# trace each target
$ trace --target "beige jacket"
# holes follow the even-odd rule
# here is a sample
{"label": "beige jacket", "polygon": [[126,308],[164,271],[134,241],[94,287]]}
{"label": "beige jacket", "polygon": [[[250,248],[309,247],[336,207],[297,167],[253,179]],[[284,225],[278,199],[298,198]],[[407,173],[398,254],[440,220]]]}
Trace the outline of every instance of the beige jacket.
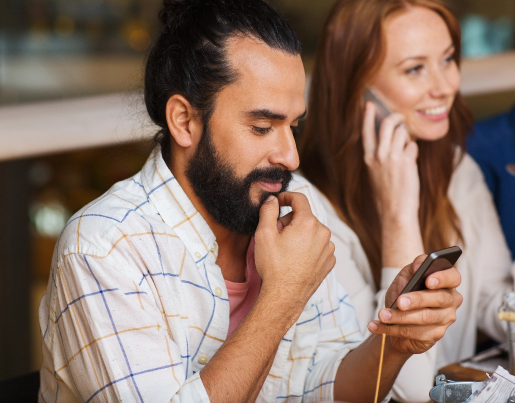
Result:
{"label": "beige jacket", "polygon": [[[393,389],[393,396],[397,401],[414,403],[429,401],[428,393],[433,384],[437,369],[443,366],[475,354],[476,328],[481,329],[496,340],[503,341],[505,337],[504,330],[497,318],[497,310],[500,305],[504,293],[513,289],[511,259],[492,199],[479,168],[469,155],[465,155],[452,177],[449,192],[450,198],[461,221],[462,229],[465,245],[460,245],[464,252],[457,265],[462,277],[462,282],[458,290],[464,296],[464,301],[457,313],[457,321],[450,327],[442,340],[427,353],[411,357],[401,371]],[[381,290],[376,289],[368,260],[356,234],[340,219],[329,201],[321,193],[317,192],[327,212],[327,223],[332,232],[332,240],[335,244],[337,261],[335,269],[338,278],[349,294],[357,312],[357,317],[364,335],[368,336],[367,323],[371,320],[376,319],[378,311],[384,306],[385,291],[400,270],[399,268],[383,268]]]}

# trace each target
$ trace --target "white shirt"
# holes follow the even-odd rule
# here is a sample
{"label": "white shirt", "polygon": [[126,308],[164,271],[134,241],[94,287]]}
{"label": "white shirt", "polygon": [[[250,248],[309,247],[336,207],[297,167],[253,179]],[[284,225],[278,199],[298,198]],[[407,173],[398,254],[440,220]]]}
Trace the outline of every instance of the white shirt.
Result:
{"label": "white shirt", "polygon": [[[464,297],[463,303],[457,312],[457,321],[449,327],[443,339],[426,353],[412,356],[403,367],[393,387],[393,398],[399,401],[415,403],[429,401],[428,393],[433,385],[436,371],[443,366],[473,355],[475,351],[477,327],[481,329],[496,340],[502,341],[506,338],[503,327],[497,317],[497,311],[502,302],[502,295],[513,288],[510,252],[507,247],[493,202],[480,170],[476,163],[466,154],[452,176],[448,194],[461,223],[461,227],[465,245],[461,245],[463,253],[456,266],[463,278],[458,290]],[[335,244],[337,261],[335,269],[339,280],[348,292],[356,309],[362,332],[368,333],[366,325],[369,321],[377,318],[378,311],[383,308],[386,291],[401,268],[382,268],[381,290],[376,289],[368,260],[356,234],[341,220],[329,201],[317,190],[318,195],[327,213],[328,226],[332,232],[332,240]]]}
{"label": "white shirt", "polygon": [[[226,340],[229,323],[229,306],[224,278],[216,261],[218,250],[214,234],[188,198],[164,162],[157,147],[139,174],[113,186],[108,192],[82,209],[70,219],[56,246],[48,288],[41,302],[39,314],[43,341],[43,360],[39,402],[118,401],[163,402],[209,402],[208,396],[198,373]],[[258,397],[258,402],[332,400],[335,375],[342,358],[362,341],[354,309],[348,301],[348,297],[331,273],[308,302],[298,320],[281,341],[273,364]],[[305,192],[316,214],[324,223],[325,215],[308,182],[295,175],[289,189]]]}

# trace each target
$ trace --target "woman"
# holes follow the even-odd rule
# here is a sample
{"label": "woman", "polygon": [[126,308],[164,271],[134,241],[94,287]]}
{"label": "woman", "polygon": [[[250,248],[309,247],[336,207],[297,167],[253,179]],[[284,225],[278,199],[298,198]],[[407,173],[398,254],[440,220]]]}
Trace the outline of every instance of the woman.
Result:
{"label": "woman", "polygon": [[[301,168],[304,174],[322,193],[336,249],[338,275],[356,308],[362,330],[383,306],[385,291],[400,269],[417,255],[457,244],[465,251],[457,264],[462,276],[462,283],[458,291],[465,297],[456,320],[440,343],[426,354],[410,359],[399,375],[393,393],[395,400],[410,402],[426,401],[438,368],[474,354],[477,327],[499,341],[504,340],[504,330],[495,315],[503,294],[513,288],[510,268],[511,260],[490,196],[478,167],[464,151],[464,140],[472,122],[472,116],[459,92],[460,31],[458,21],[440,0],[342,0],[335,5],[326,24],[313,75],[308,117],[300,146]],[[369,87],[394,113],[384,119],[377,134],[374,125],[375,106],[369,103],[364,109],[364,93]]]}

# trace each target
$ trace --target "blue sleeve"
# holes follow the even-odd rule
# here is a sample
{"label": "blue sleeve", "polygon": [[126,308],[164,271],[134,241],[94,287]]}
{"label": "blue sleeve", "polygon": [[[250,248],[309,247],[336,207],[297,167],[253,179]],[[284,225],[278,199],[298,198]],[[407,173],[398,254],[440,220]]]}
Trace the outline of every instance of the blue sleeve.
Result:
{"label": "blue sleeve", "polygon": [[502,115],[487,120],[481,121],[475,124],[472,135],[467,138],[467,151],[479,165],[483,173],[486,182],[490,191],[495,197],[498,186],[498,179],[496,163],[496,154],[497,148],[502,144],[502,137],[501,133],[506,132],[506,117]]}
{"label": "blue sleeve", "polygon": [[506,239],[512,253],[512,257],[515,257],[515,211],[512,206],[515,199],[515,176],[513,172],[515,165],[515,107],[511,111],[483,121],[476,123],[473,133],[467,140],[467,152],[475,159],[482,171],[486,182],[492,194],[501,222]]}

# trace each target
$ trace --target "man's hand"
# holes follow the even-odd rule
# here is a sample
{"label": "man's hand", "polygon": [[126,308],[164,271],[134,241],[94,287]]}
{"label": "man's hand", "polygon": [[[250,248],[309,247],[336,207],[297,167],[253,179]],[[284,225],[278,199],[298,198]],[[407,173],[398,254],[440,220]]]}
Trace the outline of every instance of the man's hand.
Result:
{"label": "man's hand", "polygon": [[[249,402],[255,401],[273,363],[280,341],[299,317],[308,300],[335,264],[334,246],[330,241],[330,231],[313,216],[308,200],[303,194],[287,192],[280,194],[279,199],[273,197],[262,205],[260,212],[260,220],[255,236],[255,260],[257,269],[262,278],[262,285],[258,299],[243,321],[224,343],[200,373],[207,392],[212,402],[242,401]],[[291,206],[293,211],[278,221],[279,205]]]}
{"label": "man's hand", "polygon": [[[376,374],[381,346],[381,334],[389,335],[385,347],[381,384],[379,394],[379,400],[383,399],[391,388],[402,366],[411,355],[422,353],[430,349],[444,334],[447,329],[456,319],[456,309],[461,305],[462,297],[455,289],[460,283],[461,277],[455,267],[431,274],[426,280],[427,290],[404,294],[397,302],[399,309],[384,309],[379,312],[380,321],[373,321],[369,323],[368,329],[375,334],[366,339],[362,344],[342,360],[335,379],[334,394],[336,400],[359,402],[370,402],[373,398],[377,379],[369,374]],[[385,302],[386,306],[390,307],[413,275],[420,267],[426,256],[421,254],[412,264],[405,267],[398,275],[387,291]]]}
{"label": "man's hand", "polygon": [[[448,328],[456,319],[456,311],[462,302],[463,298],[456,290],[461,281],[461,276],[455,268],[451,268],[431,274],[426,280],[427,290],[408,293],[401,296],[397,302],[399,309],[382,309],[379,313],[379,321],[370,322],[368,328],[372,333],[379,334],[385,333],[390,337],[392,347],[402,354],[418,354],[429,350],[436,342],[442,338]],[[387,291],[385,299],[385,306],[390,307],[425,259],[427,255],[421,255],[415,259],[413,263],[403,268],[397,276]]]}
{"label": "man's hand", "polygon": [[[281,305],[286,313],[292,312],[299,315],[307,301],[334,266],[336,261],[334,254],[334,245],[330,240],[331,234],[329,229],[319,222],[317,218],[313,215],[307,198],[302,193],[284,192],[279,195],[279,199],[273,197],[263,204],[260,211],[260,219],[255,236],[255,260],[257,269],[263,281],[261,292],[266,293],[267,297],[281,300]],[[278,226],[279,206],[291,206],[292,212],[281,218]]]}

